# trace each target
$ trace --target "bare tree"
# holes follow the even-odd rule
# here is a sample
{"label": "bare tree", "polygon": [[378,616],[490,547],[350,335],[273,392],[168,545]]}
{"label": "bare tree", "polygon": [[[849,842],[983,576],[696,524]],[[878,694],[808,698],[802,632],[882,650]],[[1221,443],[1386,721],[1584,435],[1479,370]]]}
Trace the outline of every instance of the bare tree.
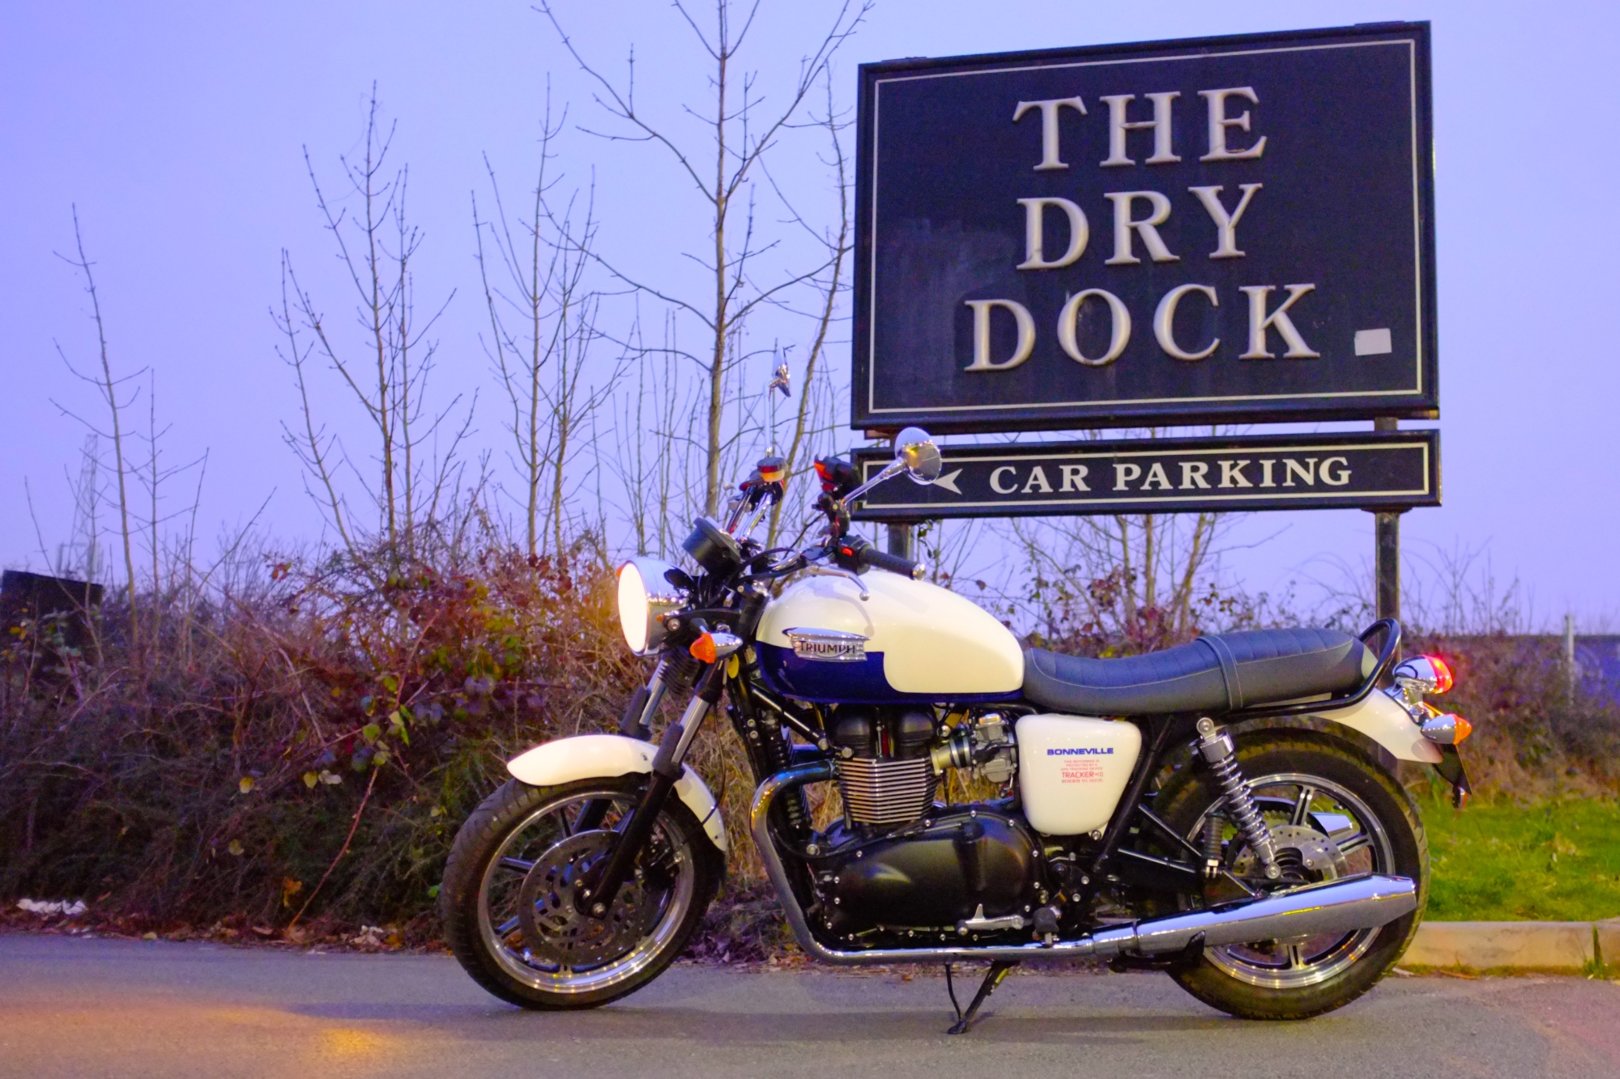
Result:
{"label": "bare tree", "polygon": [[[709,234],[708,250],[687,255],[701,270],[702,290],[652,282],[631,266],[592,252],[590,256],[626,285],[662,301],[703,326],[703,344],[698,351],[679,353],[697,363],[707,384],[702,419],[705,513],[718,511],[728,439],[725,429],[729,376],[751,354],[744,331],[750,316],[763,308],[792,308],[792,297],[805,291],[830,297],[825,305],[810,304],[815,313],[829,312],[848,238],[843,230],[795,265],[764,259],[782,240],[765,234],[757,203],[757,180],[766,180],[765,163],[794,129],[817,122],[810,117],[813,90],[829,83],[832,59],[870,11],[870,0],[848,0],[839,6],[826,32],[803,59],[782,100],[769,105],[757,72],[743,69],[741,57],[760,6],[757,0],[738,13],[730,0],[716,0],[713,24],[701,24],[683,0],[672,5],[708,61],[712,98],[701,111],[687,106],[686,115],[701,118],[705,136],[686,140],[674,122],[643,109],[636,98],[633,50],[623,80],[612,79],[580,53],[551,3],[543,1],[536,8],[548,19],[563,45],[596,87],[595,101],[608,115],[613,129],[591,132],[609,140],[652,144],[663,152],[705,207]],[[812,354],[819,355],[825,336],[825,321],[818,323]],[[805,220],[788,207],[789,219]]]}
{"label": "bare tree", "polygon": [[[351,554],[371,531],[371,524],[356,520],[345,495],[345,473],[362,487],[375,512],[375,529],[395,559],[414,553],[420,527],[436,519],[460,479],[459,450],[473,422],[471,402],[463,411],[460,393],[436,411],[429,404],[428,388],[437,346],[429,334],[453,296],[453,291],[427,319],[417,319],[413,262],[423,238],[407,217],[408,168],[389,172],[387,162],[395,126],[381,127],[376,89],[373,85],[367,116],[363,155],[359,162],[340,157],[353,208],[341,208],[325,194],[306,146],[304,158],[317,203],[354,293],[358,340],[351,344],[341,329],[331,327],[311,294],[302,287],[290,255],[282,251],[282,302],[270,314],[287,342],[278,352],[291,367],[300,396],[301,423],[297,429],[283,423],[284,438],[319,489],[312,491]],[[337,436],[329,434],[313,408],[311,361],[318,358],[333,372],[369,422],[370,454],[352,457]]]}
{"label": "bare tree", "polygon": [[[813,330],[803,369],[792,435],[786,447],[785,462],[790,475],[804,468],[804,459],[813,455],[812,439],[833,427],[822,408],[822,362],[840,298],[846,289],[842,272],[851,246],[850,183],[841,133],[845,125],[834,108],[830,77],[825,80],[826,106],[817,124],[825,130],[829,157],[823,161],[833,170],[840,205],[835,231],[814,228],[803,214],[793,209],[790,220],[826,250],[828,258],[822,277],[817,279],[819,307],[810,313]],[[780,534],[784,504],[773,505],[766,545],[773,545]],[[792,204],[772,177],[771,185],[786,206]],[[762,171],[771,176],[763,161]]]}
{"label": "bare tree", "polygon": [[[163,527],[172,518],[197,511],[205,455],[181,465],[166,465],[161,444],[169,429],[158,424],[155,372],[147,366],[123,375],[115,374],[98,288],[84,246],[76,205],[73,209],[75,256],[60,256],[81,274],[97,336],[97,365],[89,374],[74,366],[59,342],[55,350],[73,376],[95,388],[102,418],[94,420],[53,399],[58,411],[80,423],[90,432],[82,451],[79,477],[68,477],[74,500],[73,540],[63,548],[83,548],[82,561],[67,558],[64,549],[54,561],[58,572],[81,572],[92,581],[100,573],[100,508],[105,501],[116,511],[116,535],[121,552],[131,651],[159,632],[161,605],[152,605],[145,615],[137,606],[141,581],[136,564],[136,534],[144,531],[149,563],[148,587],[155,593],[185,583],[171,572],[166,583],[162,569]],[[189,507],[166,515],[162,507],[164,486],[181,473],[198,469],[198,492]],[[143,432],[127,420],[140,395],[140,387],[131,384],[144,375],[147,380],[147,429]],[[138,440],[146,443],[144,468],[135,451]],[[135,503],[142,487],[145,491],[145,518]],[[102,476],[110,476],[111,495],[103,487]],[[111,463],[102,458],[110,451]]]}
{"label": "bare tree", "polygon": [[[582,430],[589,426],[597,409],[608,400],[627,360],[623,354],[612,370],[597,371],[589,356],[602,337],[597,327],[601,296],[587,287],[588,252],[596,231],[592,193],[567,195],[560,209],[550,201],[561,178],[548,175],[554,156],[552,145],[564,120],[553,123],[548,92],[540,139],[540,154],[529,213],[513,224],[504,204],[493,166],[484,158],[495,209],[492,219],[480,217],[476,194],[472,197],[480,275],[492,337],[486,344],[510,407],[507,426],[513,440],[513,457],[521,478],[525,540],[529,554],[537,554],[545,534],[554,553],[564,550],[569,496],[568,467]],[[552,220],[560,222],[556,233],[547,228]],[[495,254],[486,255],[486,236]]]}
{"label": "bare tree", "polygon": [[[665,312],[661,347],[650,348],[644,344],[638,318],[631,335],[638,354],[653,360],[643,365],[642,376],[634,381],[634,394],[620,395],[611,422],[612,437],[608,457],[604,461],[598,441],[591,444],[598,476],[606,469],[617,475],[624,493],[623,516],[632,530],[636,551],[669,554],[680,537],[670,526],[680,510],[695,503],[690,470],[681,466],[691,455],[686,451],[697,449],[696,426],[701,410],[701,391],[688,380],[682,380],[676,366],[678,335],[674,312]],[[655,531],[649,531],[648,520],[656,522]]]}
{"label": "bare tree", "polygon": [[[156,592],[182,584],[177,568],[189,568],[191,547],[195,532],[195,519],[200,504],[202,482],[206,474],[207,452],[179,465],[165,463],[162,442],[173,425],[159,426],[156,403],[157,397],[156,373],[147,368],[148,425],[146,432],[137,436],[146,443],[146,467],[133,470],[134,476],[145,491],[148,515],[145,521],[152,587]],[[166,581],[161,568],[163,557],[163,526],[181,517],[190,517],[186,538],[179,544],[185,553],[178,567],[172,565]],[[195,468],[197,472],[197,483],[191,502],[171,511],[164,511],[162,492],[170,481]]]}
{"label": "bare tree", "polygon": [[96,581],[101,570],[100,489],[101,456],[99,435],[91,433],[86,435],[80,451],[80,469],[76,480],[70,473],[65,476],[73,497],[73,522],[69,531],[71,540],[58,546],[57,556],[53,561],[41,544],[41,552],[59,575],[77,575],[88,581]]}
{"label": "bare tree", "polygon": [[72,207],[76,257],[57,255],[83,275],[85,291],[91,301],[91,315],[97,334],[99,369],[95,374],[84,374],[73,365],[58,342],[55,347],[63,363],[77,378],[95,387],[104,407],[108,428],[104,429],[57,402],[52,401],[62,413],[78,421],[94,434],[110,444],[113,457],[112,475],[116,490],[115,503],[118,515],[118,534],[121,545],[125,572],[125,586],[129,607],[131,645],[139,639],[136,605],[137,580],[134,557],[130,482],[133,465],[127,461],[123,412],[133,401],[133,396],[120,400],[124,384],[143,373],[145,369],[120,377],[114,377],[104,322],[91,264],[85,253],[76,205]]}
{"label": "bare tree", "polygon": [[1068,518],[1014,520],[1010,528],[1027,564],[1035,616],[1046,634],[1061,637],[1078,631],[1089,638],[1143,648],[1158,647],[1186,637],[1196,630],[1210,592],[1210,574],[1216,564],[1217,544],[1226,518],[1205,512],[1161,515],[1114,515]]}

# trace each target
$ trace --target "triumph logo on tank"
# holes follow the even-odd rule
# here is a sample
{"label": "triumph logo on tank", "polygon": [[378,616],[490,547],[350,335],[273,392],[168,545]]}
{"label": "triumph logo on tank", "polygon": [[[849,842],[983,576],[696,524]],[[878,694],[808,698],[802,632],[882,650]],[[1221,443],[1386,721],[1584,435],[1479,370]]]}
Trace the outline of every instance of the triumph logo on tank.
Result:
{"label": "triumph logo on tank", "polygon": [[797,657],[822,662],[860,662],[866,658],[866,637],[839,631],[795,628],[784,631]]}

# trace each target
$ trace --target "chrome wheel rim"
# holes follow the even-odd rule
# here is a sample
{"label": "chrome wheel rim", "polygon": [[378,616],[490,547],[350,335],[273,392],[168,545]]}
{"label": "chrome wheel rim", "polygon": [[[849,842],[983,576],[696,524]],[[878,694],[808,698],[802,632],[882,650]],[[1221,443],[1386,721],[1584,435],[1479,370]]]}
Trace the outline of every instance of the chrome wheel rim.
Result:
{"label": "chrome wheel rim", "polygon": [[[1314,832],[1334,853],[1331,865],[1291,866],[1295,884],[1377,873],[1398,875],[1392,842],[1385,827],[1359,796],[1326,777],[1291,772],[1257,776],[1245,782],[1268,825],[1297,837]],[[1319,934],[1308,937],[1211,948],[1204,952],[1210,964],[1243,983],[1262,988],[1297,989],[1325,982],[1346,970],[1370,949],[1382,929],[1374,927],[1345,934]],[[1221,824],[1225,863],[1229,869],[1252,857],[1234,825],[1223,817]],[[1208,820],[1223,805],[1219,800],[1203,811],[1188,836],[1197,844]]]}
{"label": "chrome wheel rim", "polygon": [[[623,890],[651,908],[641,923],[649,927],[633,941],[609,954],[593,952],[591,961],[572,965],[554,960],[555,950],[526,945],[519,915],[519,898],[526,876],[555,848],[586,835],[574,827],[586,802],[606,803],[607,809],[597,827],[610,830],[627,812],[635,799],[623,790],[608,787],[559,796],[534,809],[513,827],[486,866],[479,886],[478,927],[485,947],[507,974],[533,988],[558,994],[583,994],[621,983],[648,967],[670,943],[690,910],[696,887],[696,863],[684,839],[667,816],[661,816],[636,869],[636,876]],[[544,923],[553,925],[554,918],[541,918]]]}

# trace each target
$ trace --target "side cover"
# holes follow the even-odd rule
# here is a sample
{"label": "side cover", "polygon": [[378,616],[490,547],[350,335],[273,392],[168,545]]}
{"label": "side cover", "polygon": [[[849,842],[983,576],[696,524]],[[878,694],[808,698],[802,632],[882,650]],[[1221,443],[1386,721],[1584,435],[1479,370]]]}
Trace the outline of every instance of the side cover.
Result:
{"label": "side cover", "polygon": [[[536,786],[553,786],[584,779],[650,773],[657,747],[650,744],[615,734],[587,734],[560,739],[531,748],[508,762],[508,771],[520,781]],[[728,850],[726,834],[716,800],[703,782],[688,768],[684,768],[674,791],[702,824],[705,832],[723,856]]]}
{"label": "side cover", "polygon": [[911,700],[1004,700],[1018,696],[1023,683],[1024,658],[1015,636],[993,616],[970,601],[943,588],[876,569],[855,580],[838,576],[804,576],[787,587],[766,609],[755,636],[765,676],[782,692],[803,699],[855,703],[884,703]]}

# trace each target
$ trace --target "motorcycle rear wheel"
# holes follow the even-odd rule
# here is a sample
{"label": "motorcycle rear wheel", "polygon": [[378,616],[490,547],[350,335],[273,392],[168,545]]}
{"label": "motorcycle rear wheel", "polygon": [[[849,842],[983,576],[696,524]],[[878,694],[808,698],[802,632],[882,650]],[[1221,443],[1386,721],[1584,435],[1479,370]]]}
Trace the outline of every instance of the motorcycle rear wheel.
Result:
{"label": "motorcycle rear wheel", "polygon": [[[1246,783],[1284,852],[1288,883],[1297,884],[1370,873],[1412,878],[1419,898],[1415,911],[1383,926],[1344,934],[1207,949],[1191,966],[1171,972],[1177,983],[1199,1000],[1237,1017],[1255,1019],[1304,1019],[1342,1007],[1368,991],[1397,961],[1414,935],[1428,897],[1428,857],[1426,837],[1414,802],[1377,762],[1347,742],[1311,732],[1267,732],[1237,741],[1237,759]],[[1156,800],[1160,814],[1172,828],[1198,846],[1212,815],[1221,834],[1224,866],[1253,880],[1262,879],[1252,853],[1222,812],[1222,794],[1206,769],[1184,768],[1169,779]],[[1183,906],[1198,905],[1189,896]]]}
{"label": "motorcycle rear wheel", "polygon": [[[643,853],[605,918],[593,918],[574,907],[574,888],[581,874],[610,848],[613,828],[640,796],[639,776],[584,780],[556,787],[535,787],[513,779],[487,798],[462,826],[453,845],[439,896],[448,944],[465,970],[488,992],[515,1005],[538,1010],[593,1008],[630,994],[660,974],[684,948],[717,891],[723,872],[722,858],[690,810],[675,797],[663,809]],[[582,811],[597,818],[590,828],[576,829]]]}

